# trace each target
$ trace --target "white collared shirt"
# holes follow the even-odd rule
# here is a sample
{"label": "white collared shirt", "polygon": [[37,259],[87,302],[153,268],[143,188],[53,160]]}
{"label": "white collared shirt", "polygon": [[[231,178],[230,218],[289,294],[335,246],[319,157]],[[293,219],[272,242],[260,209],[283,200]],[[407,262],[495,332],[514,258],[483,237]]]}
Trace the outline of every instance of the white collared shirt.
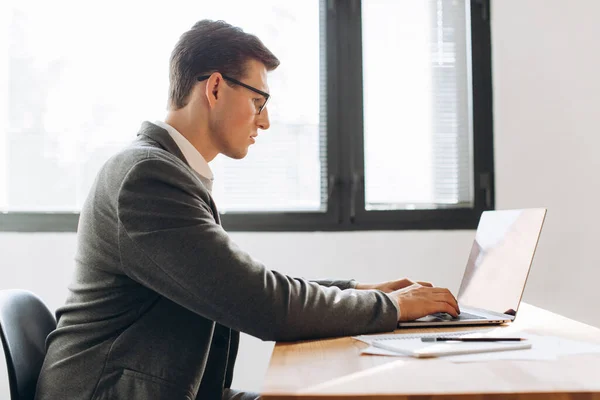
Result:
{"label": "white collared shirt", "polygon": [[179,132],[175,128],[164,122],[160,121],[153,122],[158,126],[166,130],[179,148],[192,169],[202,176],[210,181],[210,186],[207,190],[212,191],[212,184],[214,180],[213,174],[208,164],[199,151]]}

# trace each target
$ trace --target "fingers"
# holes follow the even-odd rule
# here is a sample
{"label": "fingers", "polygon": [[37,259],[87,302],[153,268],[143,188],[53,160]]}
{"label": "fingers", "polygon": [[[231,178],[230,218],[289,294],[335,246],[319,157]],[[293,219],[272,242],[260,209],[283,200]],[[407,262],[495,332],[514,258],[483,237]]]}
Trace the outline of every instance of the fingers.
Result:
{"label": "fingers", "polygon": [[439,308],[440,306],[440,311],[437,312],[445,312],[451,315],[456,318],[459,315],[457,311],[454,307],[449,304],[445,302],[438,302]]}
{"label": "fingers", "polygon": [[448,289],[434,289],[435,291],[435,297],[437,301],[441,301],[446,303],[450,305],[455,311],[456,313],[460,314],[460,310],[456,299]]}
{"label": "fingers", "polygon": [[420,281],[407,287],[397,290],[392,293],[392,297],[397,301],[401,310],[406,310],[401,315],[402,320],[413,320],[423,316],[439,312],[445,312],[457,318],[460,312],[456,299],[448,289],[434,287],[422,285]]}
{"label": "fingers", "polygon": [[418,281],[417,283],[421,285],[422,286],[429,287],[433,287],[433,284],[429,282]]}
{"label": "fingers", "polygon": [[415,282],[407,278],[404,278],[397,281],[397,284],[398,288],[403,288],[411,286],[416,283]]}
{"label": "fingers", "polygon": [[454,307],[458,314],[460,314],[460,309],[457,301],[455,297],[449,292],[448,293],[450,297],[451,303],[450,303],[452,307]]}

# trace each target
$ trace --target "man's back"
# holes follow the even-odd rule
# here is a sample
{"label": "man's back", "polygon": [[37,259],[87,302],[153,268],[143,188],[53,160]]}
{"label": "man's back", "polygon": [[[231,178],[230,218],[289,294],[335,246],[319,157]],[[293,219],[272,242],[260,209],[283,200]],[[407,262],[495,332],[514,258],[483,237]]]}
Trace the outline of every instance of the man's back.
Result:
{"label": "man's back", "polygon": [[[146,137],[110,160],[100,173],[80,216],[74,281],[70,286],[70,295],[66,305],[57,312],[59,328],[48,337],[48,353],[38,387],[38,398],[112,399],[117,398],[194,398],[198,388],[189,386],[191,382],[199,382],[203,375],[211,344],[224,350],[218,360],[213,356],[211,370],[221,370],[220,382],[224,380],[227,351],[230,344],[230,330],[196,314],[171,301],[128,276],[127,263],[132,263],[132,244],[127,245],[127,234],[120,223],[117,209],[120,186],[132,166],[151,156],[165,163],[182,163],[177,158],[154,144]],[[190,171],[190,179],[195,179]]]}
{"label": "man's back", "polygon": [[220,399],[223,387],[230,386],[240,329],[265,340],[289,340],[391,330],[397,322],[397,309],[387,295],[373,291],[348,293],[336,288],[294,279],[265,268],[235,246],[220,226],[216,208],[200,177],[189,167],[166,131],[150,123],[144,123],[137,142],[107,162],[99,174],[80,216],[75,274],[67,304],[57,312],[58,328],[48,337],[48,352],[38,384],[37,399]]}

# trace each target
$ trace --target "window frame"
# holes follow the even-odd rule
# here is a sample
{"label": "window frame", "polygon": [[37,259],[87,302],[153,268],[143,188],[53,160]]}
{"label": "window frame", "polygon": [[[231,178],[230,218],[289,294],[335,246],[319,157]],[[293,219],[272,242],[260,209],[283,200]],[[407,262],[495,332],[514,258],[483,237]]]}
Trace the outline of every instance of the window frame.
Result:
{"label": "window frame", "polygon": [[[474,207],[470,208],[452,208],[423,210],[365,210],[363,108],[361,0],[320,0],[321,22],[319,29],[325,29],[326,78],[327,170],[327,182],[322,182],[328,186],[327,209],[323,212],[301,212],[221,213],[221,222],[227,231],[263,232],[389,230],[455,230],[476,228],[481,212],[495,208],[491,58],[490,0],[471,0],[471,30],[473,158]],[[9,212],[0,214],[0,232],[76,232],[79,213],[57,213]],[[348,110],[342,116],[341,110]]]}

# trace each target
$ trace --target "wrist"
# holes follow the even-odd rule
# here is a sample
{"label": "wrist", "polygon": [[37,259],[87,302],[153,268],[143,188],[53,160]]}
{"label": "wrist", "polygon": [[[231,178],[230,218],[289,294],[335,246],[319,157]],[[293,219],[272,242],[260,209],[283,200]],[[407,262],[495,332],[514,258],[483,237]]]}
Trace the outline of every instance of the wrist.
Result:
{"label": "wrist", "polygon": [[372,284],[357,283],[355,287],[356,290],[369,290],[374,289],[374,285]]}
{"label": "wrist", "polygon": [[397,321],[401,321],[401,316],[402,318],[401,312],[400,299],[397,293],[387,293],[386,294],[390,300],[391,300],[395,307],[397,311]]}

